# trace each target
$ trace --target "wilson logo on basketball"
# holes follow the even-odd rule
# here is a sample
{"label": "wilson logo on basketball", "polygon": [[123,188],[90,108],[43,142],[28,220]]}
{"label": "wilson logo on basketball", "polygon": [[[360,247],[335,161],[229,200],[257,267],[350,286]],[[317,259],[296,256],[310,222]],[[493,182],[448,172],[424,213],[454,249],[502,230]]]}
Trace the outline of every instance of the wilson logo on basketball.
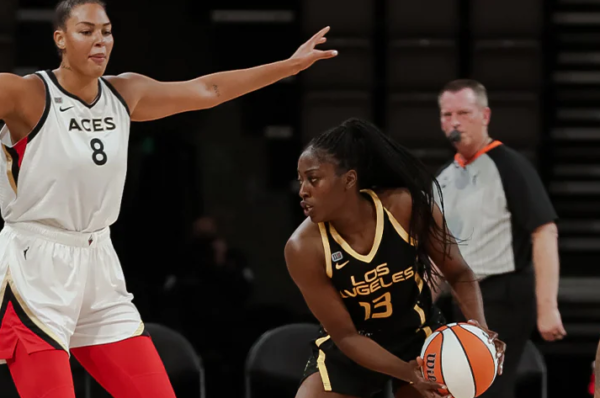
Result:
{"label": "wilson logo on basketball", "polygon": [[435,375],[436,354],[430,354],[426,356],[426,369],[427,379],[431,381],[437,381],[437,379]]}

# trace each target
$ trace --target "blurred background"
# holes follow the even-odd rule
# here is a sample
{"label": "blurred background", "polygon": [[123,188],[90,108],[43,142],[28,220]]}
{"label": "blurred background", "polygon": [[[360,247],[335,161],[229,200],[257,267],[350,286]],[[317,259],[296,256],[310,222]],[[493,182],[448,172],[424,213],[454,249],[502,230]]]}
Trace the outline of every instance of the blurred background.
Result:
{"label": "blurred background", "polygon": [[[242,397],[246,392],[244,369],[250,348],[264,332],[289,323],[315,322],[287,272],[283,257],[284,243],[303,218],[297,194],[296,160],[304,144],[317,134],[351,116],[370,119],[412,150],[434,171],[454,155],[440,128],[436,96],[443,84],[455,78],[474,77],[488,88],[492,112],[491,135],[525,154],[539,170],[559,214],[561,266],[560,307],[569,337],[558,343],[543,343],[537,334],[531,337],[545,359],[548,397],[586,397],[600,328],[600,114],[600,0],[169,0],[106,0],[116,42],[107,75],[133,71],[164,81],[182,80],[222,70],[244,68],[288,58],[302,42],[327,24],[332,27],[326,47],[340,50],[337,59],[319,63],[300,75],[211,110],[172,117],[157,122],[133,124],[129,154],[129,171],[121,215],[111,232],[132,293],[146,323],[161,324],[185,336],[203,363],[205,397]],[[53,0],[0,0],[0,71],[22,75],[60,65],[52,37]],[[91,396],[94,385],[76,382],[80,396]],[[1,396],[13,387],[3,384]]]}

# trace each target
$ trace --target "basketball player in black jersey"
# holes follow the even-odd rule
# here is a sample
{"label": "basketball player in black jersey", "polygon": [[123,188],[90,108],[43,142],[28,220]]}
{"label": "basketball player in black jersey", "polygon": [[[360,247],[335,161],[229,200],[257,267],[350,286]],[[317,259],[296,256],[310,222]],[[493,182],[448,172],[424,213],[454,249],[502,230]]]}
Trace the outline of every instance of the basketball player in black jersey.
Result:
{"label": "basketball player in black jersey", "polygon": [[366,121],[351,119],[315,138],[301,155],[298,163],[301,203],[307,218],[292,235],[285,248],[285,257],[289,271],[311,310],[322,325],[321,337],[314,342],[314,355],[309,359],[297,398],[369,397],[381,389],[392,376],[396,398],[439,397],[439,383],[424,380],[419,369],[423,362],[419,355],[426,337],[445,322],[439,310],[433,306],[429,282],[438,268],[453,288],[465,315],[488,333],[498,348],[501,374],[504,346],[486,326],[479,287],[474,275],[461,256],[456,243],[448,232],[442,212],[434,202],[433,187],[435,180],[422,164],[406,150]]}

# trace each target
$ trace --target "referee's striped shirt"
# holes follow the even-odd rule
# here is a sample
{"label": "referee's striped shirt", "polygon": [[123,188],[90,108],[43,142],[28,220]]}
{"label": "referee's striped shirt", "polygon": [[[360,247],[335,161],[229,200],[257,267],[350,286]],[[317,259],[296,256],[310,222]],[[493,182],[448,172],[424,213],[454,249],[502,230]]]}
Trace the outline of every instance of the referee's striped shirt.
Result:
{"label": "referee's striped shirt", "polygon": [[463,161],[461,156],[457,154],[452,162],[443,167],[437,177],[443,196],[444,211],[449,229],[457,239],[461,252],[467,263],[478,277],[482,277],[511,272],[525,268],[531,264],[532,252],[531,233],[540,226],[557,220],[557,215],[542,183],[536,171],[527,159],[517,152],[498,141],[493,141],[467,162]]}

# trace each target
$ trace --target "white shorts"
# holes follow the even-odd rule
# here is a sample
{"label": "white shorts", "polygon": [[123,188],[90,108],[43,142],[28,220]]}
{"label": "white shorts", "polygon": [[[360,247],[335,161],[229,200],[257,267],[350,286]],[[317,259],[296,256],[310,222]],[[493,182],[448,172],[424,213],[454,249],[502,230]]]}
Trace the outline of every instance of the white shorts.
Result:
{"label": "white shorts", "polygon": [[140,314],[132,302],[133,296],[127,291],[121,266],[111,242],[109,228],[97,232],[85,234],[61,230],[36,223],[6,224],[0,235],[0,333],[0,361],[11,358],[18,341],[24,345],[28,353],[50,349],[65,349],[109,343],[145,334]]}

